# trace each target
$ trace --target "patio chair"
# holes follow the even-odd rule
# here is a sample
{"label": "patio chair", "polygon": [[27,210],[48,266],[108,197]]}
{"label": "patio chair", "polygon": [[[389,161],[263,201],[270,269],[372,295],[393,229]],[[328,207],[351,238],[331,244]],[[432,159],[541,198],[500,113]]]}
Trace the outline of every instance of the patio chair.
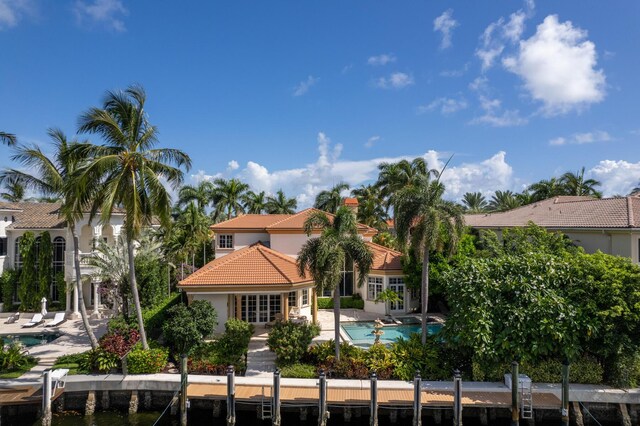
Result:
{"label": "patio chair", "polygon": [[294,319],[292,318],[296,318],[300,316],[300,308],[295,306],[293,307],[291,307],[289,311],[289,318]]}
{"label": "patio chair", "polygon": [[282,313],[276,313],[273,320],[266,323],[265,324],[265,328],[273,327],[276,323],[280,322],[283,320],[283,316]]}
{"label": "patio chair", "polygon": [[22,328],[32,328],[44,322],[42,313],[36,313],[31,320],[23,325],[22,324]]}
{"label": "patio chair", "polygon": [[6,321],[5,320],[5,324],[12,324],[19,320],[20,316],[20,312],[16,312],[15,314],[10,315]]}
{"label": "patio chair", "polygon": [[46,324],[45,323],[45,327],[55,327],[65,322],[66,321],[65,314],[64,312],[59,312],[55,314],[54,319]]}

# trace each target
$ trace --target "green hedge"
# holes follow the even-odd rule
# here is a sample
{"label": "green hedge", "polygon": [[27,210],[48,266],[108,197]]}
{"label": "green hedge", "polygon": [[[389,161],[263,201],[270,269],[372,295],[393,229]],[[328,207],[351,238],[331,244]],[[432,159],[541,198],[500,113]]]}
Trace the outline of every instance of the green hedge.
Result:
{"label": "green hedge", "polygon": [[167,364],[168,356],[168,352],[164,349],[154,349],[144,350],[140,347],[137,347],[129,353],[127,357],[127,365],[128,373],[133,374],[155,374],[161,372]]}
{"label": "green hedge", "polygon": [[144,309],[142,315],[147,333],[154,334],[158,334],[167,317],[167,310],[179,302],[181,297],[181,293],[175,293],[163,300],[163,301],[153,308],[148,309]]}
{"label": "green hedge", "polygon": [[[364,300],[358,297],[358,298],[351,296],[340,297],[341,301],[340,305],[341,309],[364,309]],[[333,298],[329,297],[318,297],[318,309],[333,309]]]}
{"label": "green hedge", "polygon": [[[533,364],[528,362],[521,362],[519,368],[520,374],[525,374],[531,378],[533,382],[542,383],[561,383],[562,363],[560,360],[552,359],[546,359]],[[584,356],[570,363],[570,382],[582,384],[602,384],[604,381],[604,370],[602,365],[596,360],[588,356]],[[504,374],[510,372],[512,364],[507,362],[489,367],[485,363],[474,360],[473,365],[473,379],[481,381],[502,381]]]}

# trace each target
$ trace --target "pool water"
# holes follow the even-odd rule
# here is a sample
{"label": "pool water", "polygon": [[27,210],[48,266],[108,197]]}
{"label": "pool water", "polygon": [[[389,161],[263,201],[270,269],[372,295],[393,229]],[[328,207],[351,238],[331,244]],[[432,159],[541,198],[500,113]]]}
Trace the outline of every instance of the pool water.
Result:
{"label": "pool water", "polygon": [[0,335],[0,338],[3,339],[5,344],[7,344],[16,340],[22,343],[24,346],[29,347],[48,343],[62,336],[60,333],[45,333],[43,334],[20,334],[4,335]]}
{"label": "pool water", "polygon": [[[369,347],[374,344],[375,338],[373,331],[375,330],[373,321],[358,321],[360,322],[342,323],[341,326],[344,331],[351,340],[351,343],[360,347]],[[399,338],[408,339],[413,333],[421,333],[421,324],[403,324],[401,325],[387,325],[382,328],[383,333],[380,337],[380,342],[387,345],[394,342]],[[443,324],[427,324],[427,332],[431,335],[439,332]]]}

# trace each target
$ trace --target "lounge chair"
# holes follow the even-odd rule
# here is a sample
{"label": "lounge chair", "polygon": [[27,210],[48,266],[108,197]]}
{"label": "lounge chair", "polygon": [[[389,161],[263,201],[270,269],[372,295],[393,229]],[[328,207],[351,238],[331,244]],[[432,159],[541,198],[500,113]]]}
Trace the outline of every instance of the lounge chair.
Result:
{"label": "lounge chair", "polygon": [[15,314],[10,315],[6,321],[5,320],[5,324],[12,324],[19,320],[20,316],[20,312],[16,312]]}
{"label": "lounge chair", "polygon": [[273,320],[269,322],[265,323],[265,328],[273,327],[276,323],[283,321],[283,317],[282,313],[276,313]]}
{"label": "lounge chair", "polygon": [[292,318],[296,318],[300,316],[300,309],[301,308],[293,306],[295,307],[291,307],[289,311],[289,318],[294,319]]}
{"label": "lounge chair", "polygon": [[36,313],[30,321],[23,325],[22,324],[22,328],[31,328],[36,326],[44,322],[42,313]]}
{"label": "lounge chair", "polygon": [[45,323],[45,327],[55,327],[65,322],[66,321],[65,314],[64,312],[59,312],[55,314],[54,319],[46,324]]}

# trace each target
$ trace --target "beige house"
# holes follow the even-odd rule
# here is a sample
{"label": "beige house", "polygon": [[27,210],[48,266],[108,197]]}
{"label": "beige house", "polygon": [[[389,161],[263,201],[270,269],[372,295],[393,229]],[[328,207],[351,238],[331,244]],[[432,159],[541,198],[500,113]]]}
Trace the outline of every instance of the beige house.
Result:
{"label": "beige house", "polygon": [[568,196],[559,196],[504,212],[466,215],[465,220],[469,227],[477,229],[491,229],[498,232],[505,228],[524,227],[532,222],[551,231],[561,231],[574,241],[574,243],[584,248],[587,253],[601,252],[630,258],[634,263],[640,263],[640,196],[597,199],[590,197]]}
{"label": "beige house", "polygon": [[[215,235],[216,259],[179,283],[179,287],[186,293],[189,300],[208,300],[218,311],[219,331],[223,330],[224,324],[228,318],[234,317],[258,324],[263,324],[273,320],[278,313],[286,319],[293,308],[301,315],[311,318],[315,299],[314,284],[309,274],[302,278],[298,273],[295,260],[304,243],[319,234],[306,235],[303,228],[305,220],[315,209],[307,209],[295,214],[279,215],[264,215],[246,214],[212,226]],[[374,303],[378,293],[390,287],[399,294],[402,300],[391,305],[392,314],[406,313],[411,307],[409,291],[405,288],[399,252],[374,244],[371,240],[377,230],[362,224],[358,224],[358,232],[374,254],[373,266],[362,287],[358,289],[354,278],[357,273],[352,265],[345,265],[339,291],[342,296],[358,294],[365,300],[365,310],[383,315],[385,311],[384,303]]]}

